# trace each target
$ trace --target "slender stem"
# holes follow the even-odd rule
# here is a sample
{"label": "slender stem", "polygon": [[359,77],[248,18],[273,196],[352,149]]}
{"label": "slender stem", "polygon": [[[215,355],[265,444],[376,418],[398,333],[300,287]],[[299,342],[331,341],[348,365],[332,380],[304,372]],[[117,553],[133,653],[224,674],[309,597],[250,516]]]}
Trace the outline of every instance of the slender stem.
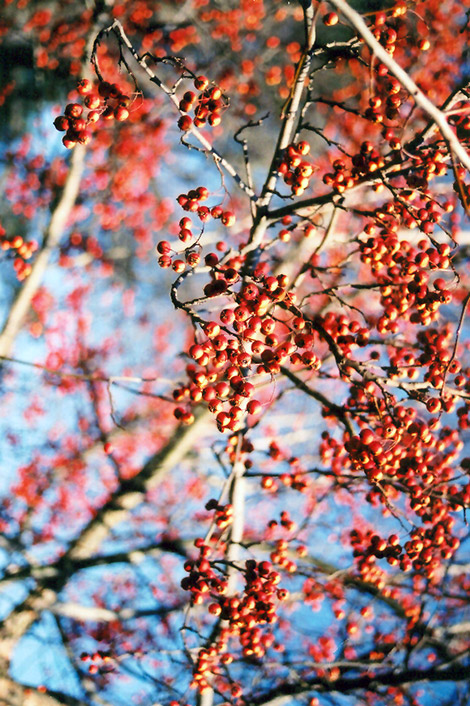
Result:
{"label": "slender stem", "polygon": [[[123,43],[132,55],[134,59],[144,70],[152,82],[156,84],[166,95],[175,106],[180,114],[179,101],[176,95],[174,89],[166,85],[147,64],[146,57],[139,56],[126,34],[120,22],[116,19],[113,24],[103,32],[107,32],[114,31],[119,40]],[[215,149],[201,131],[196,127],[193,124],[188,131],[201,144],[205,151],[211,155],[216,163],[223,167],[228,174],[235,180],[238,185],[250,198],[255,199],[255,194],[253,190],[240,176],[234,166]]]}
{"label": "slender stem", "polygon": [[314,45],[316,36],[315,29],[315,19],[312,4],[305,10],[306,34],[306,44],[298,65],[294,82],[283,117],[283,120],[265,183],[263,187],[258,205],[258,216],[255,221],[248,243],[243,252],[245,254],[257,249],[262,243],[267,228],[267,220],[264,214],[269,206],[274,193],[278,177],[278,169],[280,157],[291,141],[296,129],[296,121],[298,116],[301,99],[312,62],[312,49]]}

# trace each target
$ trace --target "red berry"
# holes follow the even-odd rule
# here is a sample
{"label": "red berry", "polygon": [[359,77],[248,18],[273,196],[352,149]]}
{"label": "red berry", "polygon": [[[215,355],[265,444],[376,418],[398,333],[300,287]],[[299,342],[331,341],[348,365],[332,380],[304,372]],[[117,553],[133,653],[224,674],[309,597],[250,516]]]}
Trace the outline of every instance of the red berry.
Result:
{"label": "red berry", "polygon": [[339,20],[339,19],[338,15],[334,12],[332,12],[325,15],[324,15],[323,19],[323,23],[327,26],[332,26],[337,24]]}
{"label": "red berry", "polygon": [[208,78],[202,75],[200,75],[194,80],[194,84],[195,88],[201,91],[205,90],[209,84],[209,82]]}
{"label": "red berry", "polygon": [[215,112],[209,115],[208,120],[209,124],[213,127],[215,127],[221,123],[221,116],[219,113]]}
{"label": "red berry", "polygon": [[100,117],[100,112],[96,110],[93,110],[88,113],[88,115],[87,119],[88,123],[94,123],[98,121]]}
{"label": "red berry", "polygon": [[85,145],[89,143],[91,139],[91,134],[88,130],[84,130],[77,133],[78,142],[81,144]]}
{"label": "red berry", "polygon": [[54,125],[57,130],[61,131],[65,131],[69,128],[70,124],[68,119],[64,116],[58,116],[54,121]]}
{"label": "red berry", "polygon": [[84,103],[86,107],[92,110],[93,110],[97,109],[100,105],[101,103],[100,99],[97,95],[93,94],[91,95],[87,95],[84,100]]}
{"label": "red berry", "polygon": [[235,214],[230,211],[226,211],[222,213],[221,217],[221,221],[224,226],[228,227],[233,226],[236,220]]}
{"label": "red berry", "polygon": [[191,127],[193,122],[191,117],[187,115],[186,115],[179,117],[178,123],[177,123],[180,130],[184,131],[188,131]]}
{"label": "red berry", "polygon": [[68,117],[78,118],[82,115],[83,109],[83,108],[80,104],[76,103],[71,103],[66,106],[65,111],[65,115]]}
{"label": "red berry", "polygon": [[161,254],[166,254],[170,252],[171,251],[171,247],[169,242],[164,240],[160,241],[157,245],[157,251]]}
{"label": "red berry", "polygon": [[114,118],[114,111],[112,107],[108,106],[103,112],[102,114],[102,118],[106,120],[113,120]]}
{"label": "red berry", "polygon": [[98,87],[98,91],[101,96],[105,98],[109,97],[111,91],[112,85],[105,81],[101,81]]}
{"label": "red berry", "polygon": [[77,144],[77,140],[71,137],[67,134],[62,138],[62,142],[64,146],[68,149],[72,149]]}
{"label": "red berry", "polygon": [[77,87],[78,92],[80,95],[84,95],[90,93],[93,87],[91,81],[87,79],[83,79],[78,82]]}
{"label": "red berry", "polygon": [[251,414],[255,415],[260,413],[262,408],[261,403],[257,400],[251,400],[248,403],[247,407],[247,411]]}
{"label": "red berry", "polygon": [[120,106],[118,106],[114,111],[114,116],[117,121],[126,121],[129,116],[129,112],[126,107]]}

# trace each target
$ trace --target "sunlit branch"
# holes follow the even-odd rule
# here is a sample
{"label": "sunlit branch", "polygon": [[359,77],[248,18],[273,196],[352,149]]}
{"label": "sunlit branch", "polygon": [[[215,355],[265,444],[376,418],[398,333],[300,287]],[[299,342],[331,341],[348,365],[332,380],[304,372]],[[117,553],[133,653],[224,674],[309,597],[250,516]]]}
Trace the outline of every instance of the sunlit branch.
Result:
{"label": "sunlit branch", "polygon": [[278,166],[283,151],[289,144],[295,132],[296,121],[300,116],[301,99],[303,94],[306,80],[309,74],[312,58],[311,52],[316,40],[315,19],[313,6],[309,4],[304,10],[305,16],[306,36],[304,50],[298,65],[290,95],[281,116],[282,122],[266,180],[262,189],[255,219],[248,242],[242,252],[246,254],[256,250],[262,243],[268,223],[266,216],[266,211],[274,194],[278,177]]}
{"label": "sunlit branch", "polygon": [[[275,148],[267,179],[261,193],[261,206],[265,208],[269,205],[277,180],[277,171],[279,158],[283,150],[288,146],[291,141],[299,111],[307,77],[309,73],[312,59],[312,51],[316,38],[315,18],[312,4],[305,9],[306,36],[304,49],[297,67],[295,79],[285,106],[281,115],[282,125]],[[258,244],[254,234],[250,238],[251,245],[256,248]]]}
{"label": "sunlit branch", "polygon": [[374,54],[389,70],[413,98],[417,105],[423,109],[431,118],[439,128],[443,136],[449,143],[456,156],[465,167],[470,171],[470,156],[457,137],[454,131],[448,122],[444,113],[432,103],[416,84],[409,75],[380,44],[369,29],[360,15],[344,0],[331,0],[331,4],[344,15],[358,33],[365,41]]}

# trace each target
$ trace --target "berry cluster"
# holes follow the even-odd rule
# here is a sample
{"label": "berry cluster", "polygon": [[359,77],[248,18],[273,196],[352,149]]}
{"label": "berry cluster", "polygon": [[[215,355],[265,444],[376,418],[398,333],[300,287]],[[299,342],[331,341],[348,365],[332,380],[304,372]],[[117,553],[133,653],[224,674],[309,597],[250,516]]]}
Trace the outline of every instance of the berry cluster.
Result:
{"label": "berry cluster", "polygon": [[376,558],[382,558],[386,557],[390,564],[397,562],[401,549],[396,535],[391,535],[388,541],[383,540],[371,531],[363,532],[353,528],[350,533],[350,542],[353,549],[353,554],[358,571],[362,580],[374,585],[381,590],[385,588],[387,576],[386,571],[376,565]]}
{"label": "berry cluster", "polygon": [[462,141],[466,141],[470,140],[470,103],[460,102],[454,108],[456,115],[450,118],[449,122],[455,125],[458,138]]}
{"label": "berry cluster", "polygon": [[[449,463],[456,458],[463,446],[457,432],[444,427],[438,434],[434,431],[437,425],[432,422],[428,424],[419,420],[415,409],[398,405],[395,411],[395,420],[389,415],[384,415],[382,424],[373,430],[366,427],[357,436],[347,439],[344,446],[349,455],[349,460],[342,459],[342,465],[364,473],[372,485],[379,481],[384,492],[391,498],[397,497],[398,490],[408,495],[410,509],[421,518],[423,525],[411,533],[411,540],[419,539],[422,544],[406,543],[403,549],[393,537],[387,544],[380,538],[372,541],[372,535],[355,539],[361,573],[366,572],[369,581],[371,572],[376,576],[375,558],[386,558],[391,566],[399,565],[402,570],[413,569],[422,573],[430,580],[437,580],[444,560],[449,559],[459,546],[459,539],[450,533],[455,523],[449,513],[457,510],[467,502],[469,496],[468,487],[462,488],[452,482],[452,470]],[[371,503],[374,499],[385,502],[381,492],[370,491],[368,496]],[[436,530],[442,538],[435,542]],[[423,549],[430,550],[422,554]]]}
{"label": "berry cluster", "polygon": [[[308,482],[304,475],[300,470],[292,473],[281,473],[278,478],[281,484],[287,487],[289,487],[300,492],[305,492],[308,487]],[[262,477],[261,484],[262,488],[271,492],[275,492],[278,490],[279,486],[274,477],[270,475],[267,475]]]}
{"label": "berry cluster", "polygon": [[[443,216],[443,209],[432,200],[423,201],[415,207],[410,204],[416,197],[415,192],[407,192],[400,202],[389,203],[375,211],[375,220],[363,227],[368,239],[359,241],[362,262],[369,265],[372,273],[380,281],[381,303],[385,312],[377,321],[377,330],[381,333],[396,333],[398,329],[398,320],[427,325],[437,318],[440,305],[449,303],[452,298],[446,279],[442,277],[432,279],[432,270],[448,270],[451,266],[451,246],[447,243],[438,243],[433,240],[431,246],[428,240],[423,238],[415,246],[406,240],[400,240],[397,233],[401,226],[410,227],[418,226],[426,235],[430,235]],[[444,204],[444,213],[452,211],[452,204]],[[409,198],[409,206],[404,199]]]}
{"label": "berry cluster", "polygon": [[[370,141],[365,141],[361,144],[359,152],[352,157],[352,162],[353,168],[351,171],[351,176],[355,179],[372,174],[385,166],[385,160],[374,147]],[[394,142],[395,148],[398,148],[398,142]],[[343,171],[334,169],[336,171]],[[333,177],[336,175],[330,175]]]}
{"label": "berry cluster", "polygon": [[97,674],[112,671],[114,668],[113,659],[109,653],[100,650],[94,653],[81,652],[80,656],[81,662],[91,662],[88,668],[88,672],[91,674]]}
{"label": "berry cluster", "polygon": [[353,187],[357,181],[357,177],[353,170],[348,170],[343,159],[338,159],[333,162],[334,173],[326,173],[323,177],[323,183],[333,188],[338,193],[343,193],[345,190]]}
{"label": "berry cluster", "polygon": [[[271,441],[269,448],[269,454],[270,458],[278,462],[287,462],[292,471],[288,473],[284,472],[275,477],[268,475],[263,476],[261,482],[261,487],[270,492],[276,492],[279,487],[277,480],[283,485],[299,492],[305,492],[309,485],[304,469],[300,466],[298,458],[282,451],[276,441]],[[286,513],[282,513],[281,518],[280,525],[290,531],[294,526]],[[277,520],[271,520],[269,524],[270,529],[278,525]]]}
{"label": "berry cluster", "polygon": [[450,559],[458,548],[460,544],[459,539],[451,534],[454,523],[453,518],[448,517],[432,527],[428,528],[419,527],[412,530],[409,538],[402,547],[397,534],[391,534],[387,540],[369,530],[365,533],[355,529],[351,530],[350,537],[351,544],[354,548],[353,552],[361,578],[375,584],[379,589],[385,585],[385,574],[376,565],[376,560],[385,558],[391,566],[399,566],[400,570],[406,572],[413,570],[422,573],[429,579],[434,578],[443,561]]}
{"label": "berry cluster", "polygon": [[[199,92],[198,96],[194,91],[186,91],[179,103],[179,110],[185,114],[178,119],[178,127],[183,131],[188,131],[192,125],[198,128],[202,127],[207,124],[211,127],[215,127],[221,123],[222,114],[228,106],[228,100],[223,94],[220,87],[210,83],[208,78],[202,75],[194,78],[194,86]],[[193,118],[187,113],[193,111]]]}
{"label": "berry cluster", "polygon": [[[54,125],[58,131],[66,131],[62,141],[66,148],[71,149],[77,144],[89,144],[91,137],[90,126],[101,119],[109,121],[114,119],[121,122],[125,121],[129,116],[128,107],[131,99],[121,92],[120,88],[115,84],[111,84],[105,81],[100,81],[96,92],[91,80],[83,79],[77,84],[77,91],[82,98],[84,105],[76,102],[67,104],[63,115],[58,116],[54,121]],[[84,107],[88,109],[88,113],[84,114]]]}
{"label": "berry cluster", "polygon": [[[297,564],[290,557],[289,544],[287,540],[283,539],[278,539],[275,544],[275,549],[271,552],[270,557],[271,561],[289,573],[295,573],[297,570]],[[287,531],[291,531],[293,528],[290,524],[291,520],[285,518],[281,518],[281,522]],[[274,525],[271,520],[268,528],[273,529]]]}
{"label": "berry cluster", "polygon": [[28,277],[31,272],[32,266],[26,261],[32,257],[33,253],[37,250],[38,246],[37,242],[33,240],[25,242],[22,236],[16,235],[11,239],[7,238],[5,229],[0,224],[0,249],[10,254],[13,258],[13,266],[18,280],[22,281]]}
{"label": "berry cluster", "polygon": [[204,601],[204,597],[209,594],[224,594],[227,589],[227,581],[214,571],[208,558],[211,550],[208,544],[205,544],[203,539],[199,538],[195,541],[195,545],[199,550],[199,557],[195,560],[185,562],[184,568],[188,575],[181,582],[181,587],[186,590],[190,591],[192,595],[191,602],[194,605],[201,605]]}
{"label": "berry cluster", "polygon": [[[205,261],[211,268],[212,281],[204,287],[204,295],[230,294],[232,304],[220,312],[220,323],[211,320],[201,325],[206,339],[195,342],[188,351],[196,364],[187,366],[186,372],[190,383],[178,387],[173,394],[176,402],[181,402],[186,398],[191,405],[203,400],[215,416],[219,430],[232,431],[240,429],[246,414],[257,415],[262,407],[259,400],[252,399],[256,387],[248,379],[252,374],[275,375],[281,371],[281,366],[289,363],[314,371],[319,369],[321,361],[312,349],[314,342],[314,330],[337,336],[339,346],[347,352],[354,343],[364,345],[368,332],[356,322],[347,324],[331,313],[312,322],[305,320],[293,303],[295,298],[286,291],[288,280],[285,275],[270,276],[265,263],[260,263],[254,268],[252,281],[248,281],[237,291],[232,290],[240,280],[239,271],[245,261],[241,256],[225,258],[222,265],[214,253],[206,255]],[[292,311],[291,323],[279,326],[269,312],[274,311],[277,304]],[[191,423],[194,415],[182,406],[175,409],[175,417],[186,423]],[[169,254],[170,245],[159,243],[158,252]],[[299,489],[302,484],[299,478]]]}
{"label": "berry cluster", "polygon": [[[375,123],[382,123],[384,119],[393,120],[399,117],[399,109],[404,99],[401,93],[401,85],[394,77],[389,75],[388,68],[378,61],[374,66],[375,77],[374,86],[374,94],[369,100],[369,104],[363,115],[368,120]],[[372,30],[376,38],[391,56],[395,53],[397,43],[407,31],[403,18],[407,11],[405,3],[398,3],[393,9],[389,16],[384,12],[378,12],[375,16],[375,23]],[[430,47],[423,42],[420,50],[425,50]]]}
{"label": "berry cluster", "polygon": [[230,640],[236,638],[241,646],[243,657],[251,657],[262,658],[275,641],[273,635],[263,631],[261,626],[273,624],[277,621],[276,610],[278,602],[287,600],[290,594],[286,589],[278,587],[282,576],[273,570],[271,562],[265,561],[257,562],[253,560],[246,561],[244,570],[245,586],[241,596],[226,596],[227,582],[225,578],[219,579],[207,558],[210,548],[201,540],[197,540],[200,551],[200,558],[195,562],[186,562],[185,569],[191,573],[182,580],[182,587],[193,592],[192,602],[203,603],[202,595],[207,594],[212,600],[208,606],[209,613],[223,620],[225,625],[219,628],[218,635],[212,646],[200,650],[194,665],[192,687],[203,691],[217,678],[217,688],[223,691],[230,689],[232,697],[239,698],[243,692],[238,685],[231,685],[222,678],[223,666],[232,663],[234,656],[227,651]]}
{"label": "berry cluster", "polygon": [[[163,268],[172,267],[175,272],[180,273],[184,272],[186,266],[195,267],[199,264],[201,260],[199,240],[201,232],[195,242],[192,229],[193,225],[192,220],[188,217],[183,217],[179,222],[178,238],[186,247],[184,251],[185,260],[179,258],[173,259],[171,252],[177,253],[168,241],[164,240],[159,242],[156,249],[159,255],[158,264]],[[232,227],[237,220],[233,211],[225,210],[219,204],[210,208],[200,203],[209,198],[210,192],[206,187],[200,185],[197,189],[191,190],[186,194],[180,194],[177,198],[178,204],[186,211],[197,214],[198,218],[203,224],[213,219],[218,219],[226,227]],[[212,253],[205,258],[205,264],[212,267],[218,264],[218,256]]]}
{"label": "berry cluster", "polygon": [[301,195],[308,188],[311,177],[316,169],[311,163],[303,159],[310,151],[310,145],[305,141],[301,141],[297,143],[290,145],[285,151],[283,158],[278,168],[278,173],[282,175],[284,182],[291,188],[291,192],[295,195]]}
{"label": "berry cluster", "polygon": [[222,224],[227,227],[233,226],[236,220],[235,215],[232,211],[226,211],[219,204],[210,208],[206,206],[200,206],[200,202],[208,199],[210,194],[209,190],[205,187],[201,186],[194,190],[190,190],[187,194],[182,194],[177,197],[178,204],[185,210],[191,212],[196,213],[202,222],[208,222],[211,218],[220,219]]}
{"label": "berry cluster", "polygon": [[[426,190],[431,180],[437,177],[441,177],[446,175],[448,169],[445,152],[435,144],[426,147],[418,151],[413,159],[413,164],[409,171],[405,174],[406,181],[410,189]],[[465,174],[464,169],[459,174]]]}
{"label": "berry cluster", "polygon": [[228,503],[224,505],[220,505],[216,500],[212,499],[205,505],[207,511],[213,510],[215,511],[214,522],[217,527],[222,530],[227,528],[231,524],[233,520],[233,509],[232,504]]}

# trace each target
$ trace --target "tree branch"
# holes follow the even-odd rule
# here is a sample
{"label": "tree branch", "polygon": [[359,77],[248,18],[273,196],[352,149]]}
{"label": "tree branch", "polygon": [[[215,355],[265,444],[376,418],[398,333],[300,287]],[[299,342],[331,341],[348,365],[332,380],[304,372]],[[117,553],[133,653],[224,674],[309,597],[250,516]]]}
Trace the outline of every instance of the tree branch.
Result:
{"label": "tree branch", "polygon": [[22,327],[30,306],[31,301],[40,286],[51,256],[59,243],[77,198],[84,166],[85,149],[84,145],[77,145],[72,153],[66,181],[57,205],[54,210],[41,248],[32,265],[31,273],[23,282],[16,295],[12,304],[0,335],[0,357],[9,356],[13,346],[15,339]]}
{"label": "tree branch", "polygon": [[357,32],[364,40],[377,58],[383,63],[413,98],[415,102],[435,123],[439,128],[443,136],[448,142],[453,151],[463,165],[470,171],[470,155],[461,143],[441,110],[435,106],[419,88],[408,74],[378,42],[360,15],[344,0],[331,0],[331,5],[344,15]]}

